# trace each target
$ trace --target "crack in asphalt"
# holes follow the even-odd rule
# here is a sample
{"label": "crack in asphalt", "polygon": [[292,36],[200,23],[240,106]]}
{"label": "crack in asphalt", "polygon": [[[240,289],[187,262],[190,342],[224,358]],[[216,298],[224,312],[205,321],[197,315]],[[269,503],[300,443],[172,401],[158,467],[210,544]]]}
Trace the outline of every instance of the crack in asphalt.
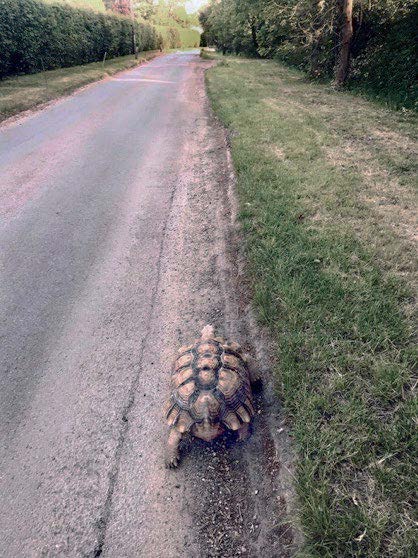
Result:
{"label": "crack in asphalt", "polygon": [[92,558],[97,558],[101,556],[105,545],[107,526],[111,515],[113,496],[118,477],[125,441],[129,428],[129,414],[135,402],[137,389],[142,371],[143,356],[151,331],[150,325],[155,304],[160,285],[161,275],[161,265],[168,224],[172,209],[173,201],[176,190],[176,183],[174,183],[170,191],[170,195],[168,199],[168,206],[162,229],[157,262],[156,267],[156,279],[152,290],[151,301],[148,314],[146,321],[147,324],[146,333],[143,338],[140,346],[138,364],[138,372],[134,377],[128,392],[128,397],[122,413],[122,427],[120,431],[116,448],[114,463],[109,474],[109,485],[105,502],[102,514],[97,523],[98,533],[96,546],[91,554]]}

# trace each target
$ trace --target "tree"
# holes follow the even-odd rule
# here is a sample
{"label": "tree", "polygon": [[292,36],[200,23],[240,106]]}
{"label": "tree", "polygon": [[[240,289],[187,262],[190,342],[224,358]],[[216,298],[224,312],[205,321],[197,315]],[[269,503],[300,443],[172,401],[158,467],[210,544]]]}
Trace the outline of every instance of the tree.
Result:
{"label": "tree", "polygon": [[131,15],[131,0],[113,0],[111,6],[111,10],[114,12],[119,13],[125,15]]}
{"label": "tree", "polygon": [[155,5],[153,0],[140,0],[142,1],[137,1],[133,3],[133,8],[137,16],[145,20],[151,20],[155,13]]}
{"label": "tree", "polygon": [[335,71],[335,85],[340,88],[346,81],[348,76],[351,51],[351,43],[353,35],[353,0],[341,0],[342,4],[342,18],[341,43]]}

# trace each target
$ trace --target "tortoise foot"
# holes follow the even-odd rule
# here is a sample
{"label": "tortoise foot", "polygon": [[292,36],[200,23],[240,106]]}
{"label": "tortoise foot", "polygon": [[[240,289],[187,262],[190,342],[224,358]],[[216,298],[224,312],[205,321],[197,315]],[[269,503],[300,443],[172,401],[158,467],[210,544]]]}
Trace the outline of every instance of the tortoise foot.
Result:
{"label": "tortoise foot", "polygon": [[170,455],[166,456],[165,460],[165,464],[166,468],[171,469],[177,468],[180,460],[178,453],[177,455]]}
{"label": "tortoise foot", "polygon": [[179,445],[183,435],[175,429],[172,429],[170,432],[167,444],[166,451],[165,464],[167,468],[172,469],[177,467],[179,463],[180,459],[179,449]]}
{"label": "tortoise foot", "polygon": [[249,424],[246,423],[241,426],[241,428],[237,430],[238,436],[238,440],[239,442],[243,442],[247,440],[250,436],[250,428]]}

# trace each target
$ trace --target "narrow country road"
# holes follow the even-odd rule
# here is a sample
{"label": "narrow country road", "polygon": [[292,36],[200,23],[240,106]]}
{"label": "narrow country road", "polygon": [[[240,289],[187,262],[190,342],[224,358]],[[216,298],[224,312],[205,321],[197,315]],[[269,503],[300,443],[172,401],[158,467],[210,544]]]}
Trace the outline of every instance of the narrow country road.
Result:
{"label": "narrow country road", "polygon": [[91,86],[36,113],[0,127],[0,424],[1,442],[0,485],[0,556],[9,558],[78,556],[128,558],[231,557],[242,556],[267,558],[291,556],[300,539],[290,516],[292,500],[289,446],[268,376],[258,403],[259,411],[251,440],[239,446],[228,436],[211,446],[195,441],[183,449],[184,458],[178,471],[166,471],[162,460],[167,430],[161,413],[168,390],[169,368],[178,346],[194,337],[205,323],[213,323],[221,334],[234,337],[258,355],[268,375],[265,342],[255,328],[243,286],[233,182],[225,132],[211,114],[204,88],[204,70],[211,64],[194,53],[176,53],[158,57],[151,62]]}

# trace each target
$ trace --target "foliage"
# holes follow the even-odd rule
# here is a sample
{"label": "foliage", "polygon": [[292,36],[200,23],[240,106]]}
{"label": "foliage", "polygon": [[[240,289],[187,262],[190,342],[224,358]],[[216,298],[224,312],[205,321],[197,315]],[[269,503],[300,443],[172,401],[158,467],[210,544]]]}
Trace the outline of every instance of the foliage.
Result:
{"label": "foliage", "polygon": [[155,27],[161,38],[161,47],[164,49],[170,49],[181,48],[181,41],[179,29],[175,27],[171,27],[160,25],[156,25]]}
{"label": "foliage", "polygon": [[179,26],[185,28],[187,28],[193,25],[197,24],[196,16],[187,14],[185,7],[185,0],[159,0],[154,7],[154,13],[151,20],[154,24],[166,26]]}
{"label": "foliage", "polygon": [[367,48],[360,48],[364,45],[359,41],[354,45],[356,49],[356,56],[353,63],[351,86],[359,88],[390,102],[393,106],[414,108],[418,95],[417,82],[414,78],[418,73],[418,57],[416,35],[416,30],[418,19],[418,3],[409,10],[405,9],[396,18],[380,19],[379,33],[371,33],[376,27],[374,20],[366,21],[364,25],[370,30],[370,36],[361,36],[363,43],[367,41]]}
{"label": "foliage", "polygon": [[[159,0],[157,3],[152,0],[137,0],[132,3],[135,15],[141,21],[145,21],[155,26],[159,36],[159,47],[165,49],[198,47],[200,43],[200,34],[196,29],[192,29],[191,26],[199,24],[197,14],[187,14],[185,7],[185,0]],[[126,0],[116,0],[119,2],[126,2]],[[106,0],[106,2],[110,2],[115,0]]]}
{"label": "foliage", "polygon": [[257,44],[254,40],[252,31],[257,23],[257,3],[250,0],[222,0],[218,3],[214,3],[201,10],[199,18],[204,31],[204,40],[209,44],[213,44],[224,53],[228,52],[252,54],[257,52]]}
{"label": "foliage", "polygon": [[130,0],[112,0],[110,8],[112,12],[118,13],[124,15],[131,16],[132,13],[131,4]]}
{"label": "foliage", "polygon": [[140,0],[142,1],[137,1],[133,3],[135,14],[140,18],[149,21],[151,20],[155,13],[155,4],[153,0]]}
{"label": "foliage", "polygon": [[[200,12],[200,21],[204,31],[204,41],[217,47],[224,52],[271,57],[276,57],[309,73],[312,78],[327,79],[333,77],[337,57],[341,47],[341,0],[214,0]],[[413,108],[417,98],[415,83],[418,55],[414,33],[418,14],[418,6],[415,0],[356,0],[354,4],[353,19],[354,33],[351,45],[351,69],[349,85],[366,88],[384,98],[397,99],[396,105]]]}
{"label": "foliage", "polygon": [[[132,21],[128,17],[94,12],[90,10],[76,9],[64,4],[46,4],[37,0],[0,0],[0,77],[22,73],[31,73],[39,71],[88,63],[102,59],[105,53],[108,58],[132,53]],[[156,49],[158,45],[158,37],[154,28],[148,24],[135,22],[139,50],[147,50]]]}
{"label": "foliage", "polygon": [[200,35],[198,31],[191,29],[158,25],[155,26],[161,38],[161,45],[163,49],[187,48],[190,47],[198,47],[200,43]]}
{"label": "foliage", "polygon": [[180,28],[179,31],[180,35],[181,45],[183,48],[192,47],[199,47],[200,43],[200,33],[196,30],[188,28]]}
{"label": "foliage", "polygon": [[197,14],[187,14],[184,0],[160,0],[156,3],[151,0],[137,0],[134,4],[134,10],[137,15],[153,24],[156,28],[160,36],[162,48],[167,49],[179,48],[198,47],[200,43],[200,33],[195,29],[190,28],[193,25],[198,25]]}

